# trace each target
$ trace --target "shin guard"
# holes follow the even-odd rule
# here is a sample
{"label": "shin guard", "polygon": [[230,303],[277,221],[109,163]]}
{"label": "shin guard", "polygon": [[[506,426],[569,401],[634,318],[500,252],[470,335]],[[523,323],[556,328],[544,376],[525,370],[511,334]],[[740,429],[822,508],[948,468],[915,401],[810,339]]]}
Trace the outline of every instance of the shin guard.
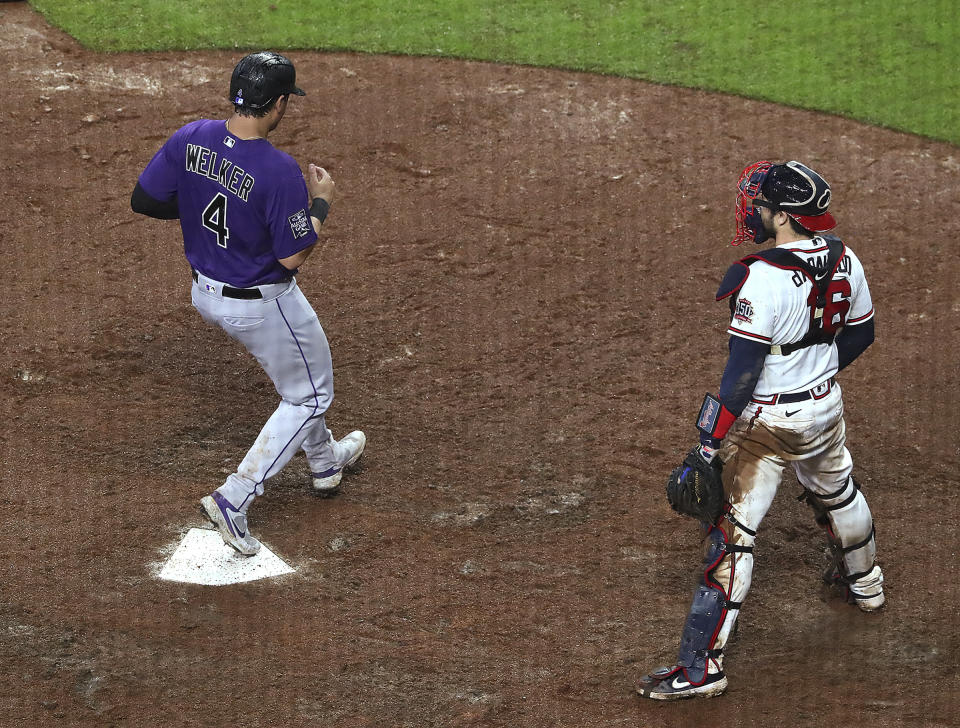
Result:
{"label": "shin guard", "polygon": [[[703,574],[694,595],[693,602],[684,627],[677,659],[677,668],[682,668],[689,683],[694,686],[703,683],[707,678],[712,661],[715,671],[720,670],[722,658],[722,644],[717,647],[718,637],[723,633],[724,641],[735,620],[741,604],[730,599],[735,580],[736,552],[752,553],[752,545],[737,545],[729,542],[721,526],[710,526],[704,541],[705,547]],[[728,557],[732,560],[722,569],[723,562]],[[749,533],[752,539],[753,532],[742,529]]]}
{"label": "shin guard", "polygon": [[869,508],[857,482],[850,476],[842,487],[831,494],[818,495],[806,490],[801,497],[813,508],[817,522],[825,531],[833,562],[824,575],[824,581],[831,583],[841,582],[849,586],[873,573],[876,553],[875,530]]}

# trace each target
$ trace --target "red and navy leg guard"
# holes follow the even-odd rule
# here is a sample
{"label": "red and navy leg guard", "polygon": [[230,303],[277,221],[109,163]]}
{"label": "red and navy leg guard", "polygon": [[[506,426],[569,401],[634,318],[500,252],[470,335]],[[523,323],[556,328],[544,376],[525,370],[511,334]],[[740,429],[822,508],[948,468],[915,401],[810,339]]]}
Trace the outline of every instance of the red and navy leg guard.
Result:
{"label": "red and navy leg guard", "polygon": [[713,649],[728,612],[740,609],[740,602],[730,601],[730,591],[734,582],[735,561],[731,566],[726,584],[721,584],[712,577],[723,559],[734,552],[752,552],[752,546],[741,546],[729,543],[723,529],[717,526],[710,526],[705,539],[705,550],[703,575],[694,595],[693,602],[684,627],[677,659],[677,670],[682,670],[687,680],[693,685],[703,684],[707,680],[709,660],[721,658],[722,650]]}

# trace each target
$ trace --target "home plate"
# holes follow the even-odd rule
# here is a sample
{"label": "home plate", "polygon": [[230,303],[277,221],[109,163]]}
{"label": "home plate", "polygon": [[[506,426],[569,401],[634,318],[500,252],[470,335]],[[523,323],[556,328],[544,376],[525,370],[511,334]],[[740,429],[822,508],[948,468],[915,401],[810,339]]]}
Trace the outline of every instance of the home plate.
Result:
{"label": "home plate", "polygon": [[258,553],[252,556],[244,556],[223,542],[218,531],[210,529],[191,528],[158,574],[159,579],[205,585],[224,585],[252,581],[293,572],[292,568],[262,544]]}

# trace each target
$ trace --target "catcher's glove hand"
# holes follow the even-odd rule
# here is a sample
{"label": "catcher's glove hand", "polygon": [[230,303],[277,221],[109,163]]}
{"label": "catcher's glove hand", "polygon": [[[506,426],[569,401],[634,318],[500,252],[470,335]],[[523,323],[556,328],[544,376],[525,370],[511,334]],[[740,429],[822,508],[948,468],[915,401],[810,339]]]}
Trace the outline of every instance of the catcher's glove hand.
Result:
{"label": "catcher's glove hand", "polygon": [[666,486],[667,498],[672,508],[680,514],[693,517],[703,522],[714,523],[720,516],[724,501],[722,478],[722,464],[717,456],[710,463],[704,458],[698,445],[690,451],[685,458],[682,465],[672,471]]}

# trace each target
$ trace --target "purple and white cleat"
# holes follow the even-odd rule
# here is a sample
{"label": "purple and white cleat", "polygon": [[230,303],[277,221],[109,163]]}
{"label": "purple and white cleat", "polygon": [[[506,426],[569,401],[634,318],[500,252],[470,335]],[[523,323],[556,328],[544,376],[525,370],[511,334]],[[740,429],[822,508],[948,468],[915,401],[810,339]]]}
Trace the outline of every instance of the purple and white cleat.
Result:
{"label": "purple and white cleat", "polygon": [[326,496],[335,494],[339,487],[343,473],[343,469],[352,465],[360,458],[364,451],[366,443],[365,434],[361,431],[353,431],[341,439],[338,443],[341,446],[348,448],[349,456],[343,466],[335,467],[319,473],[311,473],[313,480],[313,488],[321,495]]}
{"label": "purple and white cleat", "polygon": [[246,514],[239,511],[235,508],[218,492],[214,491],[211,495],[203,497],[200,502],[205,515],[219,531],[224,542],[244,555],[253,555],[257,553],[261,546],[260,542],[249,534]]}

